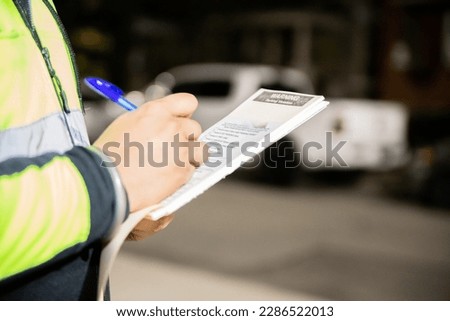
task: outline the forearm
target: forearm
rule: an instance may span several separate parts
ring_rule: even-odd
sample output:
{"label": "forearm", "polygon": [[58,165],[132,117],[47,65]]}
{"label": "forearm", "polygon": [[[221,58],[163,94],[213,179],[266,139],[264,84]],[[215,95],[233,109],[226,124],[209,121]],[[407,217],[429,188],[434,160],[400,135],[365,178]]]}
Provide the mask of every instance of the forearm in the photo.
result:
{"label": "forearm", "polygon": [[121,196],[118,187],[111,176],[110,169],[101,167],[101,158],[95,151],[80,147],[76,147],[62,155],[48,154],[32,158],[16,158],[0,163],[0,280],[55,259],[63,259],[78,252],[89,244],[102,240],[109,236],[116,223],[123,220],[125,213],[124,191]]}

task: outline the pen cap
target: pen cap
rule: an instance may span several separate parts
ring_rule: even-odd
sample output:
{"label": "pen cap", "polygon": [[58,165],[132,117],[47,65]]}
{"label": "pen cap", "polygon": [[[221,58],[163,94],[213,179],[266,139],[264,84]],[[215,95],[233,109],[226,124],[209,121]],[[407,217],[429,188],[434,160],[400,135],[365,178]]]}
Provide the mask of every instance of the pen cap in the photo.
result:
{"label": "pen cap", "polygon": [[115,102],[119,102],[118,101],[123,95],[123,91],[118,87],[103,79],[95,77],[88,77],[84,79],[85,83],[92,89],[99,94]]}

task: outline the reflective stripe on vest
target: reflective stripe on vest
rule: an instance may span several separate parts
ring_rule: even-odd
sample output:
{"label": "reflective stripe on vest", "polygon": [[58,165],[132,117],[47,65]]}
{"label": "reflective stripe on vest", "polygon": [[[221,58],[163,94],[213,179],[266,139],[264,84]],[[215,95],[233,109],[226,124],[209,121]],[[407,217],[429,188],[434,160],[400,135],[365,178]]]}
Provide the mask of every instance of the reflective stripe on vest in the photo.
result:
{"label": "reflective stripe on vest", "polygon": [[[13,157],[32,157],[41,155],[50,152],[62,153],[72,148],[72,143],[67,130],[67,125],[64,116],[61,112],[57,112],[40,119],[27,126],[11,128],[0,133],[0,162]],[[80,131],[78,128],[84,127],[84,117],[80,109],[65,115],[68,124],[71,128],[72,136],[75,144],[79,146],[87,146],[88,138],[85,131]]]}

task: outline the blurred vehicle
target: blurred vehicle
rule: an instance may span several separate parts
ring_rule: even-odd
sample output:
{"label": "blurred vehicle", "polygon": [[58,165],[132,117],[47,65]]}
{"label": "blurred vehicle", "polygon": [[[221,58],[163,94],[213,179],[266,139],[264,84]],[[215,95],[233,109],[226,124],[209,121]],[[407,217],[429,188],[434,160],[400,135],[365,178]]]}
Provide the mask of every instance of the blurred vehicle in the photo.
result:
{"label": "blurred vehicle", "polygon": [[[330,103],[329,107],[265,151],[261,156],[265,166],[260,168],[267,179],[279,183],[289,183],[296,179],[295,174],[300,166],[305,170],[317,172],[345,171],[348,178],[351,172],[366,170],[390,170],[404,165],[408,157],[407,130],[408,114],[404,105],[395,102],[354,99],[328,99]],[[198,97],[199,107],[193,117],[206,129],[225,116],[258,89],[263,88],[309,93],[314,93],[312,82],[306,74],[294,68],[263,65],[237,64],[195,64],[176,67],[158,75],[145,91],[146,100],[154,99],[171,93],[182,92],[190,92]]]}
{"label": "blurred vehicle", "polygon": [[217,64],[197,64],[178,66],[157,76],[154,81],[145,91],[145,96],[147,100],[155,99],[171,93],[188,92],[198,97],[200,107],[192,117],[200,122],[204,129],[208,128],[226,115],[260,88],[264,88],[309,93],[313,94],[313,86],[309,77],[302,71],[292,68],[276,66],[243,64]]}
{"label": "blurred vehicle", "polygon": [[[350,170],[391,170],[405,165],[408,159],[408,143],[407,139],[408,129],[408,115],[406,107],[402,104],[397,102],[376,100],[339,98],[340,99],[328,99],[330,102],[329,107],[293,132],[292,137],[303,145],[309,142],[318,143],[326,148],[309,148],[307,156],[316,166],[309,166],[311,170],[337,169]],[[331,149],[335,149],[335,154],[330,153]]]}
{"label": "blurred vehicle", "polygon": [[[155,99],[171,93],[186,92],[194,94],[199,99],[199,107],[192,116],[206,129],[231,112],[237,106],[260,88],[299,92],[313,94],[312,82],[306,73],[294,68],[267,65],[245,64],[216,63],[214,64],[196,64],[179,66],[158,75],[145,91],[146,100]],[[243,166],[252,169],[256,164],[260,164],[258,174],[265,180],[269,180],[274,183],[285,184],[295,181],[295,175],[301,162],[296,152],[295,141],[289,137],[285,137],[267,149],[252,162]]]}
{"label": "blurred vehicle", "polygon": [[[330,179],[334,181],[351,182],[363,171],[385,171],[399,168],[405,165],[409,158],[407,137],[408,117],[407,109],[401,104],[389,101],[379,101],[364,99],[331,99],[327,98],[330,102],[329,107],[276,143],[268,148],[245,167],[252,168],[258,163],[257,171],[252,171],[252,176],[278,184],[289,184],[296,180],[300,168],[317,178]],[[136,91],[127,94],[127,98],[139,105],[146,101],[156,99],[172,93],[181,92],[190,92],[199,99],[199,107],[192,117],[206,129],[225,116],[259,88],[275,89],[314,94],[312,82],[304,72],[293,68],[263,65],[239,64],[193,64],[176,67],[160,74],[142,92]],[[99,133],[116,117],[125,111],[111,102],[100,100],[86,103],[87,110],[86,119],[91,140],[95,140]]]}

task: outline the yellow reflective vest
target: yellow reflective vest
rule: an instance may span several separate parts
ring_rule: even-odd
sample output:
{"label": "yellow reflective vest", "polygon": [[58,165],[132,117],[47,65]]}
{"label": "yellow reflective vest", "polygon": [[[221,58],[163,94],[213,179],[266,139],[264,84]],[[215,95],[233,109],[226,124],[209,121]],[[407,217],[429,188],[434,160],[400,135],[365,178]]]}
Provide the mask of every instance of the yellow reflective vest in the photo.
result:
{"label": "yellow reflective vest", "polygon": [[116,223],[124,218],[126,210],[126,199],[113,170],[100,166],[102,156],[90,147],[85,127],[78,78],[70,46],[51,0],[0,0],[0,286],[24,275],[32,275],[34,270],[43,266],[51,266],[52,262],[67,259],[106,237]]}

